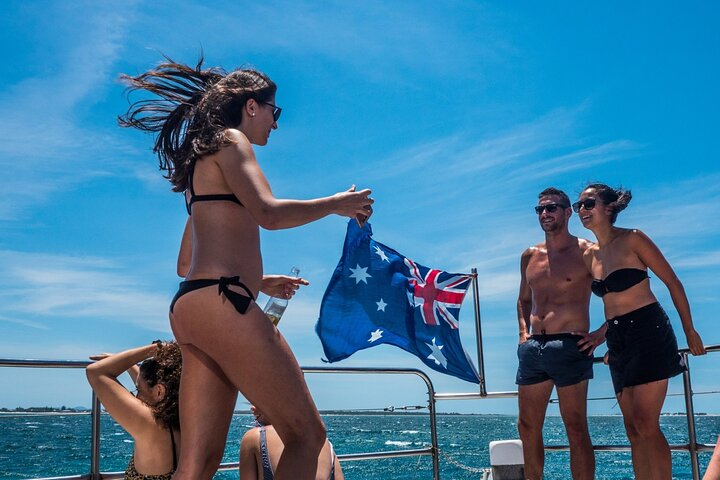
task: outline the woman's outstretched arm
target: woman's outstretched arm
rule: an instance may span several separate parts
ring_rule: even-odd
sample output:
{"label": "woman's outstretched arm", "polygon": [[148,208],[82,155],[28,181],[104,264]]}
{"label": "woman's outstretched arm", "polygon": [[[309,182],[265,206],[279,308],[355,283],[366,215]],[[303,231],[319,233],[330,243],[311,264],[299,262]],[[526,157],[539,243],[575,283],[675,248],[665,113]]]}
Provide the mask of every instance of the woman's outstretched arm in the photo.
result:
{"label": "woman's outstretched arm", "polygon": [[694,327],[687,295],[681,282],[660,250],[649,237],[639,230],[631,232],[631,246],[642,262],[665,284],[669,291],[674,305],[680,317],[690,351],[694,355],[702,355],[706,353],[702,340]]}
{"label": "woman's outstretched arm", "polygon": [[357,192],[354,185],[347,190],[330,196],[308,200],[275,199],[268,182],[258,164],[250,143],[242,133],[236,130],[229,130],[228,135],[235,143],[217,153],[217,162],[229,187],[240,200],[259,225],[267,229],[279,229],[290,228],[306,224],[332,214],[354,218],[358,215],[367,214],[373,201],[369,196],[371,192],[368,188]]}

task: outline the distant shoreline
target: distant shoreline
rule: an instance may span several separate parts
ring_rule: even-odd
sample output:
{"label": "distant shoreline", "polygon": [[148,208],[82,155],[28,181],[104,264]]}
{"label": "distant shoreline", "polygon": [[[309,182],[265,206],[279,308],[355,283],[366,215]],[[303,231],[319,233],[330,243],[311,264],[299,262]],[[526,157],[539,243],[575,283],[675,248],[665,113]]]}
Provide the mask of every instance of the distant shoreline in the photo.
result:
{"label": "distant shoreline", "polygon": [[38,414],[53,413],[64,413],[68,414],[79,413],[86,413],[91,412],[91,409],[86,407],[73,407],[69,408],[64,406],[59,408],[46,406],[42,407],[17,407],[13,409],[5,408],[0,408],[0,414],[34,413]]}

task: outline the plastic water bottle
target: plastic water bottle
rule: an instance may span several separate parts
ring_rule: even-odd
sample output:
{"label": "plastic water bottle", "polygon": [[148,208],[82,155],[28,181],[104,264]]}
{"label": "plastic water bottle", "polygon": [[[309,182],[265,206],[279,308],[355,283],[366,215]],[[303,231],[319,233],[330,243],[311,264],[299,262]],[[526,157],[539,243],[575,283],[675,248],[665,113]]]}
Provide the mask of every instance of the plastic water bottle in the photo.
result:
{"label": "plastic water bottle", "polygon": [[[286,298],[271,297],[264,308],[263,311],[276,327],[277,326],[288,304],[288,299]],[[294,277],[299,277],[299,268],[295,267],[292,267],[289,276]]]}

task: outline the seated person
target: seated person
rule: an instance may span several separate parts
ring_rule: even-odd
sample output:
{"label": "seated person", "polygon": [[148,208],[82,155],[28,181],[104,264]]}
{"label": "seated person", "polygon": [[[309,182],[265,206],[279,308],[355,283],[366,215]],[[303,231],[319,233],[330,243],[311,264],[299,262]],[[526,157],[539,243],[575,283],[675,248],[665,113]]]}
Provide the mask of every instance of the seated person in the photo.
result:
{"label": "seated person", "polygon": [[[169,480],[176,468],[180,442],[178,401],[181,369],[181,358],[180,347],[174,342],[167,343],[156,341],[149,345],[135,348],[115,354],[100,354],[89,357],[97,361],[86,368],[87,378],[100,401],[112,418],[134,438],[134,452],[123,478],[130,480]],[[123,372],[127,372],[137,388],[136,396],[116,380]]]}
{"label": "seated person", "polygon": [[[273,480],[279,458],[283,451],[284,445],[269,420],[258,408],[253,406],[251,408],[259,426],[247,431],[241,440],[240,455],[240,465],[239,470],[240,480]],[[318,458],[318,466],[315,480],[344,480],[341,466],[330,442],[326,440]]]}

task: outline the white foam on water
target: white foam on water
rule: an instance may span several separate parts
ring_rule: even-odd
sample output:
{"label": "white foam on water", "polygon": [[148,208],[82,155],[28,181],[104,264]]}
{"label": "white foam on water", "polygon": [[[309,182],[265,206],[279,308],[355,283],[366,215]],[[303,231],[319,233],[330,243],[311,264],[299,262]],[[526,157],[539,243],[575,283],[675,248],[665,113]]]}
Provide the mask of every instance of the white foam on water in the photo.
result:
{"label": "white foam on water", "polygon": [[404,447],[407,446],[412,445],[412,442],[406,441],[397,441],[389,440],[385,442],[385,445],[391,446],[389,445],[396,446]]}

